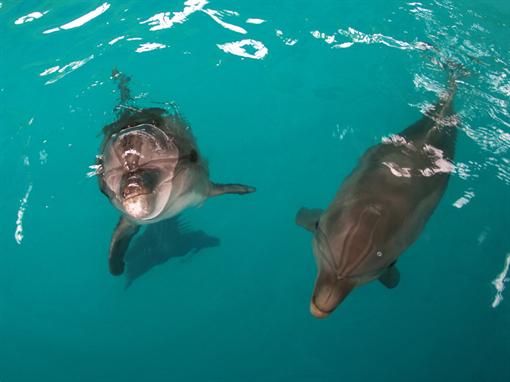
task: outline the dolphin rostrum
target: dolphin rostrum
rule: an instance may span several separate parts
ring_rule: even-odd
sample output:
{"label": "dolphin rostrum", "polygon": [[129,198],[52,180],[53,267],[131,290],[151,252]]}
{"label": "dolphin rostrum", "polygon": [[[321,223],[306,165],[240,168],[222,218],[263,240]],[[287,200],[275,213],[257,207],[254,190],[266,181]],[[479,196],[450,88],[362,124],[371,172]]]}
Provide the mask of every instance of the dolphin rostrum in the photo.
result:
{"label": "dolphin rostrum", "polygon": [[388,288],[394,288],[399,282],[399,273],[395,265],[398,258],[418,237],[440,200],[446,188],[453,165],[458,120],[453,111],[453,100],[456,90],[456,78],[451,76],[448,89],[436,105],[428,110],[422,118],[397,135],[383,139],[382,143],[368,149],[360,160],[357,166],[345,180],[328,208],[324,210],[301,208],[296,217],[296,223],[314,233],[313,245],[318,271],[310,307],[311,313],[320,319],[330,314],[356,286],[378,279]]}
{"label": "dolphin rostrum", "polygon": [[199,152],[196,142],[188,125],[175,108],[172,114],[161,108],[148,108],[140,109],[126,105],[131,99],[128,82],[130,78],[114,70],[112,77],[118,81],[120,93],[119,119],[103,129],[104,136],[95,167],[100,189],[122,214],[112,238],[109,253],[109,266],[111,274],[120,275],[124,271],[124,255],[131,239],[137,232],[140,225],[152,223],[175,216],[187,207],[201,204],[209,197],[224,194],[244,194],[254,192],[255,188],[238,184],[219,184],[210,182],[207,163]]}

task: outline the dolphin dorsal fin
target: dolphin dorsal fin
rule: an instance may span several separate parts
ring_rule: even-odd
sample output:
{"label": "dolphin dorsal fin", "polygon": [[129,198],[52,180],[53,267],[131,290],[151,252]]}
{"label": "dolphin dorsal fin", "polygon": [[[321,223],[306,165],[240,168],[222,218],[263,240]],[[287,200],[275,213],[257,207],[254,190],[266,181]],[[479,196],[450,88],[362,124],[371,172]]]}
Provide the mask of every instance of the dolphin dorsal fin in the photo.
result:
{"label": "dolphin dorsal fin", "polygon": [[298,212],[296,216],[296,224],[312,232],[315,232],[317,224],[323,212],[323,209],[310,209],[302,207]]}
{"label": "dolphin dorsal fin", "polygon": [[397,268],[393,263],[392,265],[385,270],[378,279],[384,286],[390,289],[394,288],[399,284],[400,278],[400,273]]}

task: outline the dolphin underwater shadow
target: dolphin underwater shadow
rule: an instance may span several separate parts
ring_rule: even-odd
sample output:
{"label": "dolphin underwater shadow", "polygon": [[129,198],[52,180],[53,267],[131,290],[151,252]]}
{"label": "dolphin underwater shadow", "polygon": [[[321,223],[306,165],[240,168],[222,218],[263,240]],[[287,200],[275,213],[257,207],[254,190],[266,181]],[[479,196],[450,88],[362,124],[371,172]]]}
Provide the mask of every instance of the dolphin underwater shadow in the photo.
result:
{"label": "dolphin underwater shadow", "polygon": [[129,248],[125,257],[126,265],[126,278],[125,289],[129,288],[133,282],[156,266],[164,264],[173,258],[183,257],[200,251],[207,248],[217,247],[221,244],[218,238],[211,236],[200,230],[192,230],[187,223],[178,217],[174,217],[155,224],[148,225],[146,229]]}

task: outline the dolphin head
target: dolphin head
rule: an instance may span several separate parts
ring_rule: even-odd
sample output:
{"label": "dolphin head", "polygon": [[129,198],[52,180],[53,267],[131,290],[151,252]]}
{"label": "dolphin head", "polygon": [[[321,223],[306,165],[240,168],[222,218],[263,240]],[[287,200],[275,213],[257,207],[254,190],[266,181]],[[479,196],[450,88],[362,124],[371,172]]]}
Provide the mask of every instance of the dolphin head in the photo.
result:
{"label": "dolphin head", "polygon": [[141,124],[123,130],[117,134],[113,134],[104,149],[103,166],[104,170],[103,179],[106,186],[106,192],[113,204],[123,213],[135,221],[142,221],[157,217],[164,208],[169,197],[172,187],[172,182],[179,156],[179,151],[171,139],[161,129],[151,124]]}
{"label": "dolphin head", "polygon": [[311,313],[318,318],[326,317],[342,302],[355,286],[365,282],[377,276],[379,271],[384,269],[386,259],[384,253],[391,226],[390,211],[383,204],[368,202],[358,202],[352,205],[324,214],[317,223],[313,244],[313,249],[318,268],[318,273],[311,302]]}

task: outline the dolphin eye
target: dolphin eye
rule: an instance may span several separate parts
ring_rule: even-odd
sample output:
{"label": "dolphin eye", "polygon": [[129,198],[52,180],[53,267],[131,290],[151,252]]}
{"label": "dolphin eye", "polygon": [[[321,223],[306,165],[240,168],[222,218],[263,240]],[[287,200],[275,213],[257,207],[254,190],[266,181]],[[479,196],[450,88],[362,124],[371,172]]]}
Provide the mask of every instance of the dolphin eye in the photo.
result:
{"label": "dolphin eye", "polygon": [[378,257],[382,257],[383,256],[383,252],[379,250],[376,252],[376,256]]}

